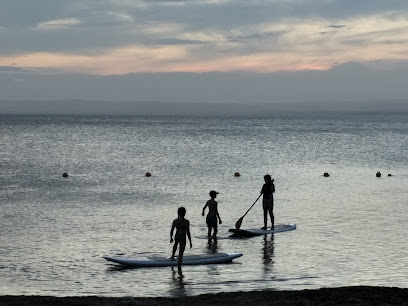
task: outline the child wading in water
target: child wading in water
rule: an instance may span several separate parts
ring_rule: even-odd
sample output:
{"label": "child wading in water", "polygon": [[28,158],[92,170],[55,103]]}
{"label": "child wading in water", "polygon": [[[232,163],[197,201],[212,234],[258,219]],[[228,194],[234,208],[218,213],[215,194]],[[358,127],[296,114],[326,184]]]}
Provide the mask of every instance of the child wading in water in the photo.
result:
{"label": "child wading in water", "polygon": [[182,274],[181,266],[182,262],[182,259],[186,244],[186,236],[188,237],[190,244],[190,248],[192,248],[191,236],[190,231],[190,224],[188,220],[184,218],[187,210],[183,207],[178,208],[178,218],[173,221],[170,233],[170,243],[173,243],[173,232],[176,227],[176,232],[174,237],[174,243],[171,259],[174,260],[175,253],[179,244],[178,267],[178,274]]}
{"label": "child wading in water", "polygon": [[[206,218],[206,222],[208,227],[208,237],[209,241],[212,238],[216,239],[218,222],[222,225],[222,222],[218,212],[217,203],[217,201],[215,201],[216,196],[219,193],[213,190],[209,193],[211,199],[207,201],[207,202],[203,208],[202,214],[204,217],[206,207],[208,207],[209,211]],[[212,228],[213,230],[213,234],[211,237]]]}

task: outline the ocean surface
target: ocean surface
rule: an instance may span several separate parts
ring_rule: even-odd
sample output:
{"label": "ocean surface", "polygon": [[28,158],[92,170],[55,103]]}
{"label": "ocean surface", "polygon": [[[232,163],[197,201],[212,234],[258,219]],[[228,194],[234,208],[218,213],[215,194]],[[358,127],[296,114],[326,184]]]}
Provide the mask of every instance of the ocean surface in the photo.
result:
{"label": "ocean surface", "polygon": [[[408,287],[408,114],[344,113],[308,114],[282,114],[266,118],[228,117],[51,116],[0,115],[0,294],[70,296],[86,295],[155,297],[193,295],[225,291],[276,290],[295,290],[356,285]],[[104,255],[171,255],[172,245],[169,241],[170,226],[179,206],[185,206],[191,225],[193,249],[186,249],[186,254],[202,254],[222,252],[241,252],[245,254],[230,264],[195,266],[184,266],[182,278],[171,267],[122,269],[106,261]],[[263,184],[263,176],[269,173],[275,180],[275,224],[296,223],[297,230],[278,234],[241,239],[231,238],[228,231],[256,200]],[[219,228],[217,243],[207,243],[205,218],[200,214],[211,190],[218,191],[219,210],[223,223]],[[260,200],[245,217],[241,228],[255,228],[264,225]],[[376,177],[377,170],[383,174],[380,178]]]}

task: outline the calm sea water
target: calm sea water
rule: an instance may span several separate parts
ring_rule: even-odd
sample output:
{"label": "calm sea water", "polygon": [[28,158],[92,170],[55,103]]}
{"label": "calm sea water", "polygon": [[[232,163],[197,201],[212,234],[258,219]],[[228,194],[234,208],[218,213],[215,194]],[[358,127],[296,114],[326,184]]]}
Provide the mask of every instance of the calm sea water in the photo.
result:
{"label": "calm sea water", "polygon": [[[179,296],[226,291],[273,290],[294,290],[354,285],[367,285],[408,287],[408,251],[406,223],[408,219],[408,114],[279,114],[272,118],[83,116],[0,116],[0,294],[50,295],[61,296],[86,295],[117,296]],[[192,228],[193,248],[185,254],[197,254],[223,252],[241,252],[245,255],[231,264],[183,267],[184,277],[180,279],[173,268],[120,269],[104,260],[103,256],[121,254],[131,255],[146,254],[169,256],[172,246],[169,242],[170,226],[179,206],[185,206]],[[245,239],[232,239],[228,232],[257,198],[267,172],[275,179],[275,223],[297,223],[296,231]],[[205,238],[207,228],[201,212],[211,189],[219,191],[218,202],[223,223],[220,227],[218,243],[209,244]],[[262,227],[262,209],[259,201],[245,218],[241,228]],[[374,176],[378,169],[383,174],[381,178]],[[62,178],[62,172],[68,172],[69,178]],[[323,172],[330,172],[330,177],[323,177]]]}

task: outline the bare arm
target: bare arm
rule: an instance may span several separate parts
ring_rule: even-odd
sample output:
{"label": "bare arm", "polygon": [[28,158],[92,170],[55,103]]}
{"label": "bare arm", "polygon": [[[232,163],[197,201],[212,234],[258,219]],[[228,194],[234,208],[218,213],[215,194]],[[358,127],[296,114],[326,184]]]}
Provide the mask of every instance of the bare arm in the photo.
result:
{"label": "bare arm", "polygon": [[174,242],[173,241],[173,234],[175,227],[176,224],[175,221],[173,221],[170,233],[170,243]]}
{"label": "bare arm", "polygon": [[206,209],[208,205],[208,200],[207,202],[203,208],[202,215],[203,217],[205,214],[205,209]]}
{"label": "bare arm", "polygon": [[222,223],[218,210],[218,206],[215,208],[217,208],[216,213],[217,216],[219,221],[219,224],[223,224]]}
{"label": "bare arm", "polygon": [[189,239],[190,244],[190,248],[192,248],[192,243],[190,231],[190,224],[188,221],[187,225],[187,229],[186,230],[188,239]]}

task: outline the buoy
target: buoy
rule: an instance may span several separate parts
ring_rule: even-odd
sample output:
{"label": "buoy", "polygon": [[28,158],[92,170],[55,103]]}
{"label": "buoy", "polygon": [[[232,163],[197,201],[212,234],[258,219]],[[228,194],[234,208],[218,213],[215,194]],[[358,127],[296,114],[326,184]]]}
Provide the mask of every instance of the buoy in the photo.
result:
{"label": "buoy", "polygon": [[328,172],[326,172],[322,175],[325,177],[329,177],[330,176]]}
{"label": "buoy", "polygon": [[147,177],[151,177],[151,173],[149,172],[148,172],[144,175]]}
{"label": "buoy", "polygon": [[381,177],[381,175],[380,171],[377,171],[376,176],[377,177]]}
{"label": "buoy", "polygon": [[391,175],[393,174],[388,174],[389,177],[393,176]]}
{"label": "buoy", "polygon": [[65,171],[62,175],[64,177],[68,177],[68,175]]}
{"label": "buoy", "polygon": [[235,172],[234,176],[237,177],[241,176],[240,175],[240,173],[239,172]]}

